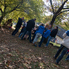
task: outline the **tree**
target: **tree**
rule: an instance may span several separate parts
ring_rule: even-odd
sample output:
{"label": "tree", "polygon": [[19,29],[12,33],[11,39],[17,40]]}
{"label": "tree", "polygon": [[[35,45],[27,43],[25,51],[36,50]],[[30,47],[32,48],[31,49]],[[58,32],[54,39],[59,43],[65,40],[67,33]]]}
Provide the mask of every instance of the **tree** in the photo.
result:
{"label": "tree", "polygon": [[43,9],[43,1],[41,0],[40,1],[36,0],[1,0],[0,3],[0,7],[1,5],[0,9],[1,13],[0,22],[1,23],[4,17],[7,18],[8,17],[9,19],[9,16],[12,17],[16,18],[20,16],[22,17],[23,14],[24,16],[30,18],[28,19],[36,17],[37,19],[37,20],[41,21],[39,20],[42,15]]}
{"label": "tree", "polygon": [[0,0],[0,7],[1,5],[0,9],[1,13],[0,22],[1,24],[1,22],[6,15],[7,14],[15,10],[20,7],[23,2],[23,0]]}
{"label": "tree", "polygon": [[[65,12],[69,11],[69,8],[67,6],[65,7],[64,6],[67,5],[68,2],[68,0],[57,0],[58,2],[61,2],[57,4],[57,1],[56,4],[53,5],[54,2],[53,0],[47,0],[47,1],[50,1],[50,5],[51,7],[50,8],[47,6],[48,9],[49,9],[49,11],[51,11],[53,14],[52,20],[50,21],[50,23],[52,25],[54,24],[54,22],[59,14],[59,15]],[[56,1],[56,0],[55,1]]]}
{"label": "tree", "polygon": [[42,23],[46,24],[44,23],[49,23],[52,18],[52,16],[48,16],[44,15],[42,21]]}

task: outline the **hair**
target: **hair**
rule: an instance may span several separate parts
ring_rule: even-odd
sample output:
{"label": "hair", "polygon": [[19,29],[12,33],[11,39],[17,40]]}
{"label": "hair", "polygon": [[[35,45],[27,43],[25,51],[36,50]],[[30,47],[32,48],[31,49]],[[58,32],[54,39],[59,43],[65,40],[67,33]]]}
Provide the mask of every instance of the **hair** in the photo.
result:
{"label": "hair", "polygon": [[32,19],[35,21],[36,19],[37,18]]}
{"label": "hair", "polygon": [[40,26],[44,26],[43,22]]}
{"label": "hair", "polygon": [[52,27],[51,23],[50,25],[49,23],[49,29],[53,28]]}
{"label": "hair", "polygon": [[58,26],[55,27],[58,29]]}
{"label": "hair", "polygon": [[24,17],[20,18],[23,19],[24,19]]}
{"label": "hair", "polygon": [[49,27],[49,24],[47,24],[46,23],[45,28]]}

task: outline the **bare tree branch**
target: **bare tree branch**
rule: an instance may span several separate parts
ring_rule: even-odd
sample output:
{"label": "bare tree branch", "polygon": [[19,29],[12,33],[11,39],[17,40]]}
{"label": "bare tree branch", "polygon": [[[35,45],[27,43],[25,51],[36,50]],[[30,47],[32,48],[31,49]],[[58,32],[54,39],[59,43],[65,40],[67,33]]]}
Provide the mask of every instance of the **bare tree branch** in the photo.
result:
{"label": "bare tree branch", "polygon": [[54,15],[54,12],[55,14],[54,9],[52,4],[52,0],[50,0],[51,7]]}
{"label": "bare tree branch", "polygon": [[63,7],[68,0],[65,0],[62,5],[61,5],[56,13],[57,15],[63,8]]}
{"label": "bare tree branch", "polygon": [[19,2],[19,4],[11,10],[8,12],[5,13],[9,13],[17,9],[18,8],[20,8],[22,3],[23,3],[23,0],[20,1],[22,2]]}
{"label": "bare tree branch", "polygon": [[9,13],[17,9],[19,5],[18,3],[18,5],[11,10],[12,11],[6,12]]}
{"label": "bare tree branch", "polygon": [[63,0],[61,0],[62,5],[63,4]]}
{"label": "bare tree branch", "polygon": [[0,0],[1,5],[5,5],[2,3],[2,0]]}
{"label": "bare tree branch", "polygon": [[4,14],[7,7],[6,3],[5,2],[7,1],[4,0]]}
{"label": "bare tree branch", "polygon": [[69,9],[69,8],[62,8],[65,9]]}
{"label": "bare tree branch", "polygon": [[0,8],[1,13],[3,13],[2,9]]}
{"label": "bare tree branch", "polygon": [[58,15],[62,14],[61,13],[69,11],[69,10],[64,10],[66,11],[63,11],[57,14]]}

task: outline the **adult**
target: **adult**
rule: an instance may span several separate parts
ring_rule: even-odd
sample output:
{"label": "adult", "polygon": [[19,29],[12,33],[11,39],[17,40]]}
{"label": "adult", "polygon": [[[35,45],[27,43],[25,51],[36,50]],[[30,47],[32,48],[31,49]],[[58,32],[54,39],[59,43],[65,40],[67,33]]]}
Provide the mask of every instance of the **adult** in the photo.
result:
{"label": "adult", "polygon": [[[58,50],[55,56],[54,56],[54,59],[56,59],[56,64],[58,64],[66,53],[69,48],[69,30],[67,31],[63,34],[64,39],[63,40],[60,47]],[[60,54],[60,56],[58,57],[59,54]],[[61,52],[61,55],[60,52]],[[62,51],[62,52],[61,52]],[[57,57],[58,57],[58,58]],[[56,59],[57,58],[57,59]]]}
{"label": "adult", "polygon": [[32,42],[31,39],[31,30],[34,28],[36,19],[31,19],[33,20],[29,20],[27,23],[27,26],[25,31],[24,32],[23,36],[22,36],[21,40],[23,40],[24,36],[27,32],[28,30],[29,34],[29,41]]}
{"label": "adult", "polygon": [[[46,48],[48,46],[51,39],[55,38],[56,34],[57,36],[58,30],[58,26],[56,26],[55,29],[52,30],[47,42],[45,46]],[[54,42],[55,42],[55,41],[54,40]]]}
{"label": "adult", "polygon": [[24,19],[24,17],[20,18],[19,18],[17,23],[16,28],[12,33],[13,36],[17,33],[21,26]]}
{"label": "adult", "polygon": [[34,46],[36,41],[37,43],[38,38],[43,35],[44,29],[45,31],[44,24],[41,24],[38,28],[35,33],[36,35],[33,41],[33,44]]}

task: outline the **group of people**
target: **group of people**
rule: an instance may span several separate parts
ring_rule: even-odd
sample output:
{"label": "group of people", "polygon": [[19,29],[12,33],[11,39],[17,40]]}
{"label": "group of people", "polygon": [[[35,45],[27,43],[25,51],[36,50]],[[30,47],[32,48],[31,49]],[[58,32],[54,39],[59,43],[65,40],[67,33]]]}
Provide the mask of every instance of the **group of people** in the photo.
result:
{"label": "group of people", "polygon": [[[20,33],[20,32],[18,37],[21,38],[21,40],[24,40],[27,37],[27,35],[29,35],[29,37],[27,39],[29,39],[30,43],[32,43],[36,47],[37,46],[36,43],[39,38],[39,37],[42,37],[38,45],[40,48],[42,44],[45,41],[45,39],[47,39],[48,38],[47,42],[46,43],[44,47],[48,47],[49,43],[51,39],[55,38],[58,32],[58,26],[55,26],[55,28],[51,30],[52,26],[47,24],[47,25],[44,25],[44,24],[39,25],[39,27],[35,27],[35,21],[37,20],[35,18],[30,20],[27,23],[24,21],[24,17],[18,19],[18,22],[17,22],[16,29],[12,32],[12,36],[15,36],[15,35],[19,30],[22,24],[22,21],[24,23]],[[63,35],[64,38],[62,43],[61,46],[54,57],[54,59],[56,59],[56,64],[58,64],[60,60],[62,59],[66,52],[67,52],[67,50],[69,49],[69,43],[68,43],[69,42],[69,31],[67,31],[64,33],[64,35]],[[61,54],[58,58],[57,57],[61,51],[63,49],[63,50]],[[31,37],[31,34],[33,30],[33,33]],[[64,49],[63,48],[64,48]],[[57,58],[57,59],[56,58]]]}

